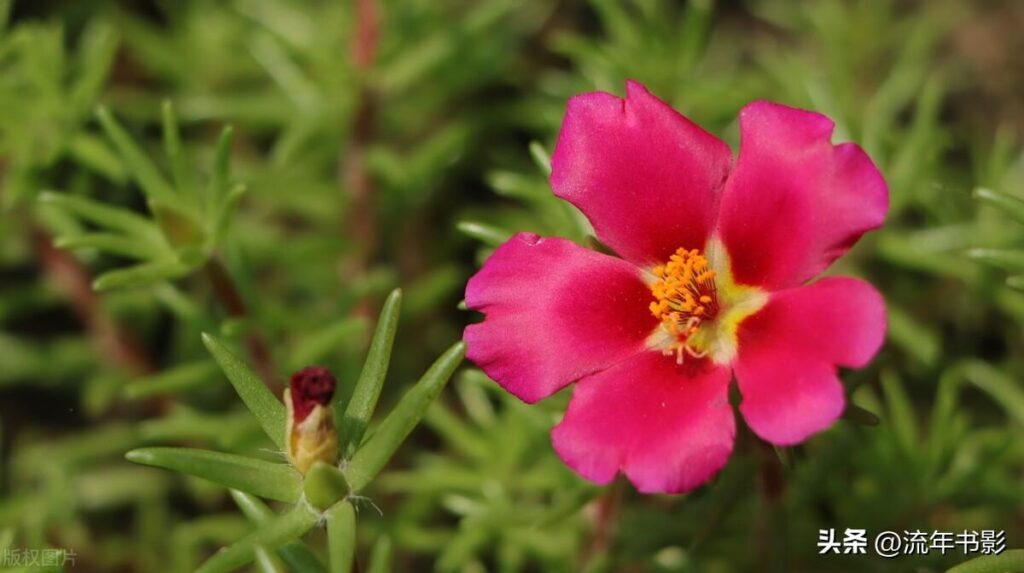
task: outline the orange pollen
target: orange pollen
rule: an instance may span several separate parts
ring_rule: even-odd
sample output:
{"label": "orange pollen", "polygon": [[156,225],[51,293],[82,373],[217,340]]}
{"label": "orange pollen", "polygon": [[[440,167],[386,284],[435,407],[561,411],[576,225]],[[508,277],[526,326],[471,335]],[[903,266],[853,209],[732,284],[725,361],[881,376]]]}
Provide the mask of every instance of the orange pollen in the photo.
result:
{"label": "orange pollen", "polygon": [[655,299],[649,307],[652,314],[660,320],[666,331],[676,339],[675,343],[665,350],[665,355],[676,354],[677,362],[682,363],[683,351],[698,358],[705,354],[694,351],[687,343],[687,338],[698,331],[703,322],[714,319],[719,310],[715,281],[716,272],[710,269],[707,258],[697,249],[688,250],[680,248],[672,255],[667,263],[655,267],[652,272],[658,279],[649,286]]}

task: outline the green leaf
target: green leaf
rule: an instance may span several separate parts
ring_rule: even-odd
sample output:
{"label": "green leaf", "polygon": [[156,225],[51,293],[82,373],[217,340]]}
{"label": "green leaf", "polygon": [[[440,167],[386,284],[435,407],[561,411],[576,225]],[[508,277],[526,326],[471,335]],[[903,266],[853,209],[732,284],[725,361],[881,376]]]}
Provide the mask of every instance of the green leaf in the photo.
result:
{"label": "green leaf", "polygon": [[40,194],[39,202],[52,205],[67,211],[81,218],[106,228],[119,230],[135,237],[147,240],[155,244],[166,244],[157,226],[148,219],[135,213],[119,207],[112,207],[91,199],[47,191]]}
{"label": "green leaf", "polygon": [[149,199],[156,200],[171,207],[177,208],[184,212],[189,211],[174,190],[164,178],[150,159],[136,144],[131,137],[114,118],[107,108],[101,106],[97,111],[97,117],[104,131],[124,160],[129,170]]}
{"label": "green leaf", "polygon": [[375,409],[386,377],[399,318],[402,299],[402,291],[396,288],[387,298],[380,315],[363,368],[344,413],[339,430],[342,447],[343,457],[348,458],[359,445]]}
{"label": "green leaf", "polygon": [[231,145],[233,138],[233,127],[225,126],[222,130],[217,143],[215,155],[214,171],[211,181],[211,199],[218,210],[228,201],[230,189],[230,159]]}
{"label": "green leaf", "polygon": [[213,220],[213,239],[215,243],[221,242],[226,234],[234,212],[238,204],[247,191],[247,187],[240,183],[233,186],[220,206],[217,210]]}
{"label": "green leaf", "polygon": [[326,512],[329,550],[329,564],[331,573],[350,573],[355,559],[356,541],[356,525],[355,512],[351,503],[347,501],[339,503]]}
{"label": "green leaf", "polygon": [[1024,271],[1024,251],[1012,249],[973,249],[968,253],[971,258],[987,264],[1014,272]]}
{"label": "green leaf", "polygon": [[162,107],[163,133],[165,152],[170,162],[172,175],[176,188],[185,196],[193,200],[198,200],[198,195],[193,177],[183,150],[177,118],[173,106],[169,100],[164,100]]}
{"label": "green leaf", "polygon": [[195,573],[226,573],[250,562],[255,558],[255,551],[257,547],[274,550],[286,543],[303,535],[314,527],[320,519],[320,514],[312,510],[308,505],[300,503],[287,513],[262,526],[256,531],[234,544],[221,550],[199,567]]}
{"label": "green leaf", "polygon": [[207,360],[203,360],[166,369],[154,375],[134,380],[124,387],[124,396],[128,399],[137,399],[163,393],[176,393],[192,389],[205,384],[218,370],[217,365]]}
{"label": "green leaf", "polygon": [[1006,279],[1006,284],[1010,287],[1019,290],[1024,290],[1024,275],[1018,275],[1014,276],[1011,276]]}
{"label": "green leaf", "polygon": [[254,550],[254,559],[257,571],[261,573],[288,573],[284,565],[277,558],[277,557],[262,546],[257,546]]}
{"label": "green leaf", "polygon": [[1024,390],[1022,390],[1018,381],[986,363],[973,361],[965,364],[965,375],[970,382],[988,394],[1013,418],[1020,424],[1024,426]]}
{"label": "green leaf", "polygon": [[[327,570],[313,551],[304,543],[300,540],[294,540],[281,545],[277,551],[280,556],[292,570],[307,573],[327,573]],[[263,526],[269,524],[279,516],[257,497],[238,490],[231,490],[231,496],[248,519],[259,526]]]}
{"label": "green leaf", "polygon": [[267,524],[277,517],[276,513],[260,499],[243,491],[232,489],[230,494],[245,516],[251,521],[260,526]]}
{"label": "green leaf", "polygon": [[890,305],[888,309],[888,317],[889,327],[887,337],[923,364],[929,366],[934,365],[939,358],[941,349],[940,337],[934,329],[928,325],[918,321],[901,307],[896,305]]}
{"label": "green leaf", "polygon": [[148,285],[166,280],[180,277],[188,273],[189,267],[177,261],[154,261],[108,272],[99,276],[93,282],[93,288],[98,291],[120,288],[127,288]]}
{"label": "green leaf", "polygon": [[462,221],[457,224],[457,229],[464,234],[479,241],[484,244],[493,247],[497,247],[509,239],[512,234],[507,231],[491,225],[474,221]]}
{"label": "green leaf", "polygon": [[203,332],[202,339],[210,353],[214,357],[244,403],[257,419],[264,431],[277,447],[283,451],[285,447],[286,415],[285,407],[267,388],[263,381],[240,359],[231,352],[220,340],[209,334]]}
{"label": "green leaf", "polygon": [[428,370],[416,385],[405,394],[393,410],[383,421],[369,440],[358,450],[344,469],[353,491],[359,491],[373,479],[390,459],[401,444],[419,422],[429,407],[437,397],[463,359],[465,352],[465,343],[459,342],[454,345],[439,358]]}
{"label": "green leaf", "polygon": [[110,22],[102,19],[93,19],[89,26],[83,31],[78,48],[75,52],[79,71],[69,91],[68,98],[78,110],[85,112],[93,105],[106,83],[118,49],[119,41],[117,31]]}
{"label": "green leaf", "polygon": [[125,182],[127,173],[119,156],[109,148],[103,139],[86,133],[79,133],[72,136],[68,144],[68,154],[77,162],[88,169],[92,170],[113,182],[121,184]]}
{"label": "green leaf", "polygon": [[550,176],[552,170],[551,167],[551,159],[550,155],[541,143],[534,141],[529,144],[529,151],[533,160],[546,176]]}
{"label": "green leaf", "polygon": [[990,205],[1015,220],[1019,223],[1024,224],[1024,201],[1016,197],[983,188],[978,188],[974,190],[974,195],[978,200]]}
{"label": "green leaf", "polygon": [[392,545],[390,538],[386,535],[378,537],[374,545],[369,566],[366,573],[390,573],[392,569],[391,561]]}
{"label": "green leaf", "polygon": [[988,555],[975,558],[949,569],[946,573],[1019,573],[1024,572],[1024,549],[1012,549],[996,555]]}
{"label": "green leaf", "polygon": [[946,454],[951,450],[956,448],[956,424],[959,396],[964,377],[963,372],[969,365],[960,364],[946,369],[939,378],[931,412],[929,418],[929,439],[927,443],[927,457],[930,468],[937,468]]}
{"label": "green leaf", "polygon": [[917,444],[917,423],[911,403],[898,377],[894,372],[887,370],[882,372],[881,379],[881,384],[886,400],[888,412],[888,419],[896,436],[906,452],[914,452]]}
{"label": "green leaf", "polygon": [[85,234],[60,237],[54,241],[54,246],[60,249],[72,250],[81,249],[94,249],[133,259],[146,260],[159,258],[165,255],[166,251],[141,241],[137,241],[130,237],[112,233],[85,233]]}
{"label": "green leaf", "polygon": [[135,463],[168,469],[204,478],[227,487],[241,490],[265,498],[294,503],[301,496],[302,476],[289,465],[273,463],[237,455],[189,448],[172,448],[156,447],[131,450],[126,455],[126,459]]}

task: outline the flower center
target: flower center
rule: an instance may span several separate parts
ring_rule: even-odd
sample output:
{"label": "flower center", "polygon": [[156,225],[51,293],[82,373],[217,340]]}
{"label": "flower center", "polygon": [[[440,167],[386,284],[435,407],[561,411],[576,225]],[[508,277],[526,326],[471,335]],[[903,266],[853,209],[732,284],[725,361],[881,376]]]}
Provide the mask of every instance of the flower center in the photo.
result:
{"label": "flower center", "polygon": [[689,343],[690,337],[698,333],[703,323],[714,320],[720,311],[719,300],[715,282],[716,271],[710,268],[709,262],[699,249],[686,250],[680,247],[669,259],[667,263],[654,267],[651,271],[657,279],[649,285],[655,300],[649,306],[652,314],[659,319],[666,332],[673,339],[662,349],[665,355],[675,354],[677,363],[683,363],[684,353],[700,358],[707,355],[707,350],[699,350]]}

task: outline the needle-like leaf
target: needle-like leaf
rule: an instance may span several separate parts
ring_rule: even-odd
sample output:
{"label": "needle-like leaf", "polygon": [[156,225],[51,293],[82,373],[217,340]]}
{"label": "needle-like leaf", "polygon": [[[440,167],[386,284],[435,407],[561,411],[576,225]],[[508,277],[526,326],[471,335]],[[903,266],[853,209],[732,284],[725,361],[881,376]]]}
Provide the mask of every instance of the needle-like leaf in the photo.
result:
{"label": "needle-like leaf", "polygon": [[546,175],[550,175],[552,170],[551,165],[551,156],[543,146],[542,144],[536,141],[534,141],[529,144],[529,151],[534,162],[542,171]]}
{"label": "needle-like leaf", "polygon": [[167,260],[144,263],[104,273],[93,282],[93,288],[98,291],[119,288],[128,288],[151,284],[184,275],[189,271],[189,267],[176,260]]}
{"label": "needle-like leaf", "polygon": [[147,196],[149,198],[186,211],[184,204],[147,155],[140,149],[132,138],[116,120],[106,107],[100,107],[97,111],[97,117],[103,129],[124,160],[129,170]]}
{"label": "needle-like leaf", "polygon": [[386,377],[398,323],[402,298],[402,291],[396,288],[388,297],[379,316],[378,323],[361,373],[344,413],[340,426],[340,433],[343,454],[348,457],[353,453],[360,443],[374,411]]}
{"label": "needle-like leaf", "polygon": [[302,480],[301,475],[288,465],[273,463],[237,455],[196,449],[155,447],[130,450],[125,458],[136,463],[173,470],[204,478],[228,487],[248,492],[261,497],[288,502],[295,502],[301,496]]}
{"label": "needle-like leaf", "polygon": [[1016,197],[983,188],[974,189],[974,196],[981,201],[990,205],[1020,223],[1024,225],[1024,201]]}
{"label": "needle-like leaf", "polygon": [[1024,271],[1024,250],[1008,249],[974,249],[968,252],[970,257],[974,259],[990,265],[1006,269],[1013,272],[1017,272]]}
{"label": "needle-like leaf", "polygon": [[204,384],[211,379],[218,369],[217,365],[206,359],[196,362],[188,363],[167,369],[159,373],[134,380],[123,387],[123,393],[126,399],[137,399],[163,393],[177,393],[186,391]]}
{"label": "needle-like leaf", "polygon": [[415,386],[406,393],[368,441],[358,449],[345,468],[352,491],[358,491],[370,482],[390,459],[401,444],[422,418],[430,406],[440,393],[462,360],[465,354],[465,343],[458,342],[436,360]]}
{"label": "needle-like leaf", "polygon": [[390,539],[387,535],[378,537],[374,545],[368,570],[368,573],[388,573],[392,571],[391,560],[392,544]]}
{"label": "needle-like leaf", "polygon": [[111,206],[86,198],[49,191],[41,193],[39,200],[44,203],[53,205],[100,226],[124,232],[137,238],[144,239],[157,244],[165,243],[159,230],[155,224],[148,219],[126,209]]}
{"label": "needle-like leaf", "polygon": [[254,550],[254,559],[257,571],[261,573],[287,573],[287,569],[273,553],[261,546],[257,546]]}
{"label": "needle-like leaf", "polygon": [[175,186],[180,193],[193,200],[198,198],[194,179],[183,150],[177,118],[173,106],[170,101],[164,101],[162,108],[163,132],[165,151],[170,162],[173,181]]}
{"label": "needle-like leaf", "polygon": [[473,221],[460,221],[457,225],[457,229],[464,234],[485,244],[492,247],[496,247],[508,240],[511,235],[509,232],[489,224]]}
{"label": "needle-like leaf", "polygon": [[113,233],[86,233],[78,235],[73,235],[60,237],[54,243],[57,248],[64,249],[94,249],[137,260],[146,260],[158,258],[166,254],[164,250],[142,241],[137,241],[130,237]]}
{"label": "needle-like leaf", "polygon": [[244,403],[257,419],[264,430],[277,447],[283,450],[285,445],[286,412],[284,406],[267,388],[261,379],[240,359],[234,354],[217,338],[205,332],[202,336],[205,345],[218,363]]}
{"label": "needle-like leaf", "polygon": [[230,176],[230,159],[231,145],[233,138],[233,130],[232,126],[226,126],[222,130],[217,143],[215,155],[214,171],[210,184],[212,188],[209,196],[218,211],[225,204],[231,191]]}

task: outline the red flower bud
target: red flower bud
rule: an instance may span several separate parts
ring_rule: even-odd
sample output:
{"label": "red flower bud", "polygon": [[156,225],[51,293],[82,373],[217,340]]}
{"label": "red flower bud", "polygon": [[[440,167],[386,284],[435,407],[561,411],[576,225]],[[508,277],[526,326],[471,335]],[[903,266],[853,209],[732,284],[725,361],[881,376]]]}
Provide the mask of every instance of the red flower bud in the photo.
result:
{"label": "red flower bud", "polygon": [[318,404],[324,406],[328,405],[336,388],[336,379],[326,368],[319,366],[310,366],[296,372],[291,376],[290,383],[291,396],[294,408],[294,423],[301,423]]}
{"label": "red flower bud", "polygon": [[338,451],[338,441],[330,404],[336,385],[336,378],[324,367],[310,366],[293,374],[290,381],[290,387],[284,391],[284,401],[288,412],[287,431],[288,440],[286,453],[289,460],[296,469],[304,474],[317,461],[333,464],[337,461]]}

